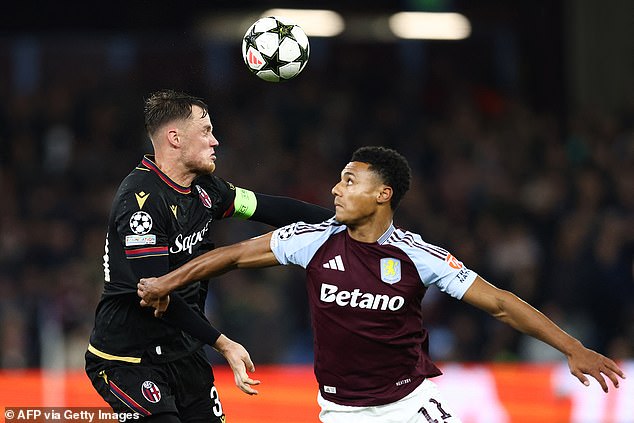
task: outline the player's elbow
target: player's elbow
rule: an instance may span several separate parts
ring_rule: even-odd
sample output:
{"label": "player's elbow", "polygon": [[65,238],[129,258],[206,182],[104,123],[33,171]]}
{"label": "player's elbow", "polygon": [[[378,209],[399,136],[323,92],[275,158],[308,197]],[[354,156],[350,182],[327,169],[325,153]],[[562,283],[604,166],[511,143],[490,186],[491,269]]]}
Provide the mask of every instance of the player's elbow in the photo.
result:
{"label": "player's elbow", "polygon": [[498,289],[495,298],[489,311],[490,315],[499,320],[504,322],[508,322],[509,318],[509,305],[512,301],[513,294],[506,290]]}
{"label": "player's elbow", "polygon": [[510,325],[515,328],[519,326],[524,314],[524,308],[525,303],[514,294],[505,290],[500,290],[496,299],[496,305],[491,315],[500,321]]}

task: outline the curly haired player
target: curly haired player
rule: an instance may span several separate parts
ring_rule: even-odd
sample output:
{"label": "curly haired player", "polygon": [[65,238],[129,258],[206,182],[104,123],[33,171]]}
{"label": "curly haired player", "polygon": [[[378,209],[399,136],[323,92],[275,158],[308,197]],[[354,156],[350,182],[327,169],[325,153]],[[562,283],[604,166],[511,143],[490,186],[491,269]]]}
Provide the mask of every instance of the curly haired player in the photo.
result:
{"label": "curly haired player", "polygon": [[374,422],[379,423],[460,422],[431,379],[442,374],[428,355],[428,335],[423,325],[421,301],[428,287],[434,285],[443,292],[483,310],[516,329],[543,341],[562,352],[566,356],[571,373],[583,383],[588,384],[587,375],[593,376],[607,393],[606,375],[616,387],[624,374],[614,361],[583,346],[581,342],[565,332],[540,312],[513,294],[490,284],[444,249],[425,242],[419,235],[396,227],[393,223],[394,211],[411,183],[408,162],[395,151],[380,147],[365,147],[356,151],[341,173],[341,180],[332,188],[336,216],[319,224],[298,222],[262,236],[207,253],[165,276],[140,280],[138,289],[142,304],[157,307],[156,315],[165,311],[169,292],[200,278],[217,275],[232,269],[296,264],[306,268],[306,278],[314,335],[315,373],[319,386],[320,420],[326,423]]}

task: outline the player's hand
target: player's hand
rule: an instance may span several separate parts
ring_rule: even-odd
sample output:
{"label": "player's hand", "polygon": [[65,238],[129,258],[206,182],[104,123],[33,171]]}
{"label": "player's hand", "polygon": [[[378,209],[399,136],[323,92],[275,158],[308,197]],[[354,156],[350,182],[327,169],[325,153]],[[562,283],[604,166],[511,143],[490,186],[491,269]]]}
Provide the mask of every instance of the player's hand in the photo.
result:
{"label": "player's hand", "polygon": [[161,317],[165,312],[169,304],[169,297],[168,292],[164,292],[164,291],[159,283],[159,278],[151,277],[153,278],[143,278],[137,285],[137,293],[141,299],[140,304],[144,307],[151,307],[155,308],[154,317]]}
{"label": "player's hand", "polygon": [[614,361],[590,349],[581,346],[577,350],[568,357],[568,363],[571,374],[578,378],[584,385],[589,386],[589,381],[586,375],[589,375],[598,381],[604,392],[608,393],[608,385],[606,382],[605,377],[610,379],[615,388],[619,388],[619,377],[625,380],[625,376],[623,372]]}
{"label": "player's hand", "polygon": [[155,308],[154,312],[154,316],[158,318],[162,317],[166,311],[168,306],[170,302],[170,296],[165,297],[156,299],[151,301],[152,302],[147,302],[143,299],[140,300],[140,305],[143,307],[153,307]]}
{"label": "player's hand", "polygon": [[170,301],[169,295],[159,295],[155,294],[151,287],[152,287],[152,280],[156,281],[157,278],[149,278],[143,279],[137,285],[137,294],[141,297],[140,304],[143,307],[151,307],[155,308],[154,315],[156,317],[161,317],[166,311]]}
{"label": "player's hand", "polygon": [[246,349],[240,344],[231,340],[224,335],[220,335],[213,347],[224,356],[233,371],[235,382],[237,387],[247,394],[252,395],[257,395],[258,391],[252,388],[252,386],[259,385],[261,381],[252,379],[247,375],[247,370],[251,372],[255,371],[255,367]]}
{"label": "player's hand", "polygon": [[148,278],[142,278],[137,285],[138,291],[140,296],[148,302],[156,299],[166,297],[170,293],[168,289],[165,288],[165,284],[161,283],[161,278],[153,277]]}

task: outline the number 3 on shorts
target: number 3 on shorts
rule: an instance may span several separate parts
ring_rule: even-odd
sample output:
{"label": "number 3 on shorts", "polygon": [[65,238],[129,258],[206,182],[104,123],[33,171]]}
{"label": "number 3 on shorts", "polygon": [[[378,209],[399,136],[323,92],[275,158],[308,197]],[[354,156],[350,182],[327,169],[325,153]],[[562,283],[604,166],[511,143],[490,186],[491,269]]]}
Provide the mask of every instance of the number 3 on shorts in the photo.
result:
{"label": "number 3 on shorts", "polygon": [[210,396],[214,404],[213,408],[213,412],[216,417],[221,417],[223,414],[222,406],[219,397],[217,390],[215,386],[212,386],[210,393]]}

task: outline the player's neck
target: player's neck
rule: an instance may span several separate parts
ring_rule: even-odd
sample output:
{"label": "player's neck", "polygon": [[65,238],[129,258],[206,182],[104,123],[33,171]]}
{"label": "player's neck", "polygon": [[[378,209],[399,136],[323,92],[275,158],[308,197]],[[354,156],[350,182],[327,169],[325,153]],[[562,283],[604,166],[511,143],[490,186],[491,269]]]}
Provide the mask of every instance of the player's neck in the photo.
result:
{"label": "player's neck", "polygon": [[166,175],[173,181],[183,187],[189,187],[196,176],[196,175],[187,169],[177,160],[170,160],[169,158],[156,154],[155,158],[157,166]]}
{"label": "player's neck", "polygon": [[348,224],[347,227],[348,233],[350,237],[359,242],[370,243],[376,242],[388,229],[392,223],[392,215],[386,216],[376,214],[363,221],[353,224]]}

